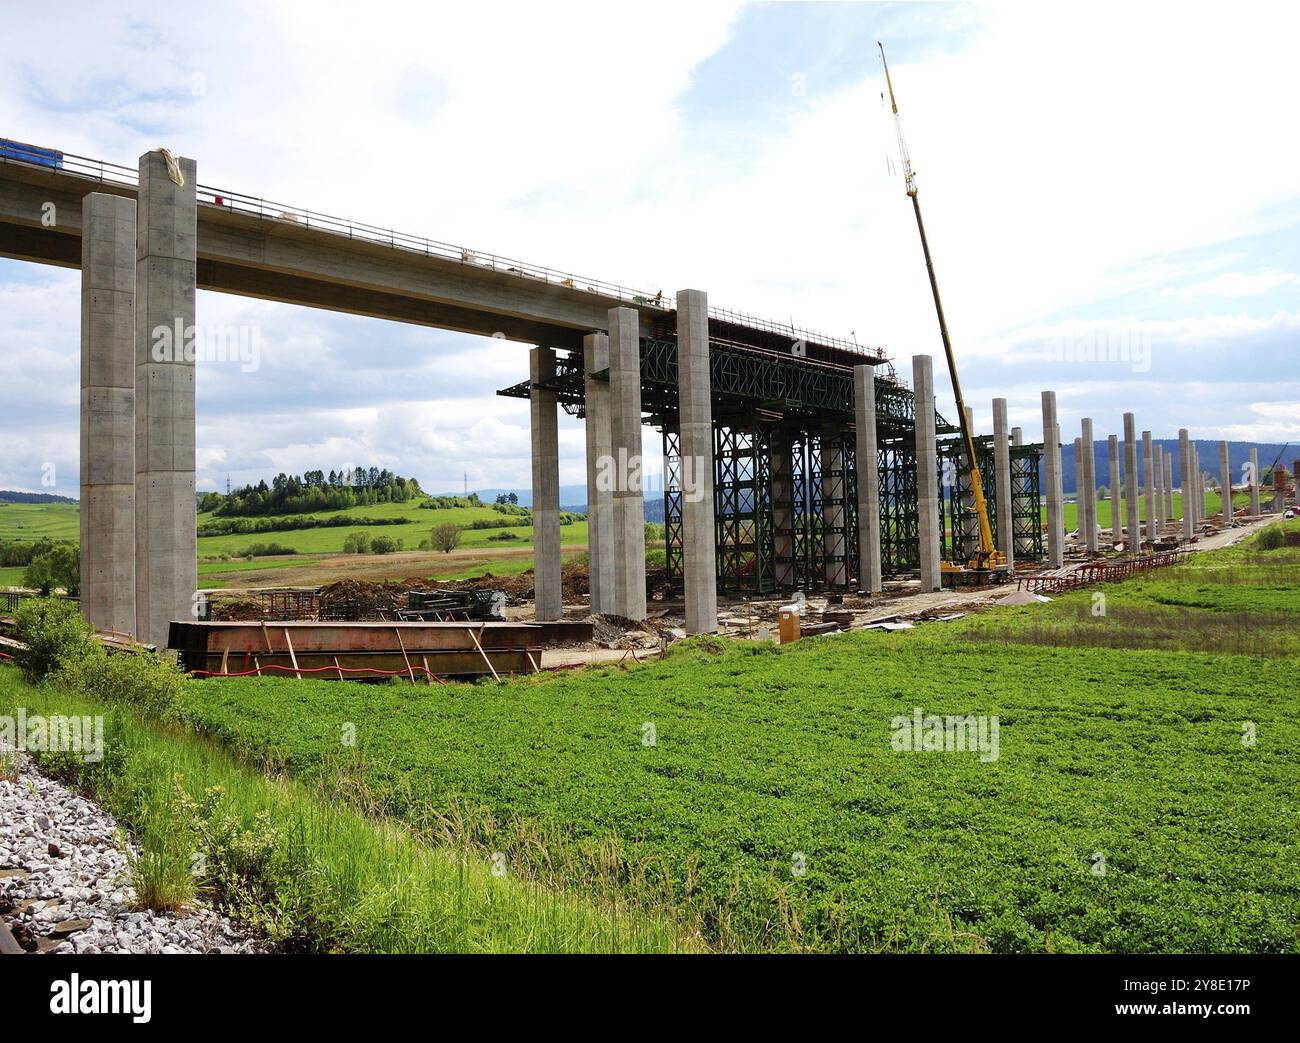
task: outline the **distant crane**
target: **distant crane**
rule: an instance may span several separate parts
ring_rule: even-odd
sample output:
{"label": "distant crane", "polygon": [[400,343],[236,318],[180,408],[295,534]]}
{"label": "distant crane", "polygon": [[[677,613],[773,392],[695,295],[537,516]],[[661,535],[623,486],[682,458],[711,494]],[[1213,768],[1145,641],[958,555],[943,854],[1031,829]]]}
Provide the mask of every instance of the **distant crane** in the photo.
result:
{"label": "distant crane", "polygon": [[934,268],[919,204],[917,187],[882,43],[878,43],[896,131],[907,195],[911,199],[922,246],[935,308],[954,394],[969,471],[968,475],[979,527],[978,550],[963,569],[959,564],[944,562],[943,571],[949,574],[967,572],[979,574],[970,577],[977,580],[987,578],[999,583],[1010,577],[1004,557],[994,546],[984,490],[976,459],[973,435],[968,419]]}

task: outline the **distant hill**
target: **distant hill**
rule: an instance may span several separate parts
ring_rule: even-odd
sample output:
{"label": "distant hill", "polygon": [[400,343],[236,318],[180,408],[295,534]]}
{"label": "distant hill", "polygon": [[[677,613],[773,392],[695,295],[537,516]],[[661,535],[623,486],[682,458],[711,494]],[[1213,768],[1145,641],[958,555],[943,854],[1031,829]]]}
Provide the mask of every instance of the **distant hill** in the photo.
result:
{"label": "distant hill", "polygon": [[54,494],[25,492],[9,490],[0,490],[0,503],[14,503],[31,504],[54,503],[74,504],[80,502],[76,499]]}
{"label": "distant hill", "polygon": [[[1229,459],[1233,482],[1239,484],[1243,482],[1243,466],[1249,462],[1251,448],[1257,449],[1262,481],[1266,476],[1267,470],[1281,454],[1278,464],[1291,471],[1293,459],[1300,459],[1300,445],[1276,443],[1255,443],[1231,441],[1229,445]],[[1193,439],[1192,443],[1197,449],[1203,469],[1211,473],[1217,481],[1219,473],[1219,442],[1215,440]],[[1111,485],[1108,440],[1094,442],[1096,485],[1109,489]],[[1063,436],[1062,453],[1063,491],[1071,494],[1077,492],[1074,475],[1075,465],[1073,438],[1066,441]],[[1181,486],[1177,458],[1179,443],[1177,439],[1153,439],[1153,446],[1159,445],[1165,454],[1173,454],[1175,461],[1173,473],[1175,487]],[[1138,448],[1138,466],[1139,482],[1145,483],[1145,471],[1142,461],[1142,444],[1139,437]],[[1124,462],[1124,443],[1121,437],[1119,447],[1121,470]]]}

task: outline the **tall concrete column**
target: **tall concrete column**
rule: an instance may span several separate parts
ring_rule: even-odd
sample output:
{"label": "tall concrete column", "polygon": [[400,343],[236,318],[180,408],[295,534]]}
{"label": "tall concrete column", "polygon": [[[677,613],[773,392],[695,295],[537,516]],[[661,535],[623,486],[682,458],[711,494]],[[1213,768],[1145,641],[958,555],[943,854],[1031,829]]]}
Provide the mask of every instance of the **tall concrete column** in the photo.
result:
{"label": "tall concrete column", "polygon": [[1174,453],[1165,453],[1165,524],[1169,523],[1174,520]]}
{"label": "tall concrete column", "polygon": [[[1023,520],[1017,525],[1017,518],[1023,519],[1027,510],[1026,497],[1013,495],[1013,530],[1015,555],[1021,560],[1031,560],[1035,557],[1034,553],[1035,539],[1041,528],[1041,520],[1036,518],[1033,523],[1035,527],[1027,532]],[[1019,425],[1011,428],[1011,446],[1024,446],[1023,430]]]}
{"label": "tall concrete column", "polygon": [[1015,557],[1015,543],[1013,527],[1013,513],[1007,400],[1003,398],[994,398],[993,403],[993,428],[997,526],[997,544],[1006,564],[1012,567]]}
{"label": "tall concrete column", "polygon": [[1232,477],[1230,468],[1229,445],[1227,441],[1221,441],[1220,444],[1221,502],[1221,515],[1225,525],[1230,525],[1233,518],[1232,491]]}
{"label": "tall concrete column", "polygon": [[677,334],[681,451],[683,482],[682,528],[686,631],[690,635],[717,631],[717,606],[716,579],[717,565],[714,502],[714,464],[707,296],[703,291],[688,289],[677,293]]}
{"label": "tall concrete column", "polygon": [[1125,548],[1129,552],[1140,551],[1141,541],[1139,518],[1137,451],[1135,417],[1133,413],[1125,413],[1123,417],[1125,446],[1125,483],[1127,539]]}
{"label": "tall concrete column", "polygon": [[860,589],[869,594],[880,593],[883,589],[881,550],[878,455],[874,366],[863,364],[854,367],[855,414],[856,441],[855,446],[858,542],[858,576]]}
{"label": "tall concrete column", "polygon": [[928,592],[941,589],[942,579],[940,561],[939,475],[937,470],[933,362],[929,355],[914,355],[913,360],[913,379],[915,402],[915,421],[919,548],[921,591]]}
{"label": "tall concrete column", "polygon": [[1183,539],[1190,539],[1194,531],[1194,523],[1192,512],[1194,497],[1192,487],[1193,465],[1188,429],[1179,429],[1180,488],[1182,496],[1181,515]]}
{"label": "tall concrete column", "polygon": [[1076,547],[1083,544],[1086,524],[1086,509],[1084,505],[1083,494],[1084,487],[1082,438],[1077,436],[1074,440],[1074,483],[1076,487],[1076,530],[1077,534]]}
{"label": "tall concrete column", "polygon": [[1123,519],[1121,493],[1122,479],[1118,443],[1118,436],[1111,434],[1108,439],[1109,484],[1110,488],[1112,545],[1120,539]]}
{"label": "tall concrete column", "polygon": [[1252,518],[1260,517],[1260,451],[1252,448],[1251,453],[1251,514]]}
{"label": "tall concrete column", "polygon": [[1165,450],[1158,445],[1152,445],[1151,450],[1151,459],[1156,487],[1156,532],[1158,536],[1165,528]]}
{"label": "tall concrete column", "polygon": [[133,635],[136,629],[135,576],[135,358],[136,201],[106,193],[90,193],[83,199],[81,253],[80,567],[82,614],[98,629]]}
{"label": "tall concrete column", "polygon": [[590,608],[593,613],[610,613],[614,611],[615,591],[614,587],[613,480],[616,471],[611,455],[609,381],[595,378],[592,374],[607,370],[609,365],[608,336],[602,332],[584,336],[585,411],[588,523]]}
{"label": "tall concrete column", "polygon": [[197,581],[195,470],[195,364],[193,351],[196,281],[196,162],[179,158],[180,185],[171,180],[163,153],[155,150],[140,157],[137,202],[135,368],[135,509],[136,635],[140,641],[166,647],[170,621],[193,619]]}
{"label": "tall concrete column", "polygon": [[1145,531],[1147,540],[1153,543],[1156,537],[1155,512],[1155,492],[1153,472],[1154,458],[1151,431],[1142,431],[1143,472],[1145,501],[1146,522]]}
{"label": "tall concrete column", "polygon": [[532,506],[534,545],[534,614],[537,621],[560,620],[562,613],[561,551],[559,515],[559,487],[557,405],[557,393],[546,386],[553,383],[555,375],[555,357],[553,349],[540,345],[530,350],[530,383]]}
{"label": "tall concrete column", "polygon": [[645,619],[646,612],[644,522],[641,427],[641,388],[639,346],[639,314],[634,308],[619,307],[608,310],[609,329],[611,446],[618,476],[613,494],[614,516],[614,553],[615,613],[633,620]]}
{"label": "tall concrete column", "polygon": [[1047,504],[1047,565],[1051,568],[1060,568],[1063,564],[1064,541],[1062,459],[1059,445],[1060,435],[1057,414],[1056,392],[1052,391],[1042,391],[1041,396],[1043,423],[1044,460]]}
{"label": "tall concrete column", "polygon": [[821,497],[823,521],[826,576],[827,585],[834,589],[847,587],[848,575],[846,517],[847,477],[842,446],[843,428],[837,423],[827,423],[821,429],[820,438],[822,470],[821,475]]}
{"label": "tall concrete column", "polygon": [[777,586],[783,589],[791,587],[794,581],[794,570],[791,558],[793,554],[793,467],[792,448],[789,437],[778,429],[772,435],[771,462],[771,474],[773,509],[774,560],[774,575]]}
{"label": "tall concrete column", "polygon": [[1082,506],[1085,514],[1086,526],[1084,530],[1085,547],[1090,555],[1098,552],[1097,523],[1094,430],[1092,418],[1083,418],[1081,425],[1081,436],[1083,455],[1083,470],[1084,480]]}
{"label": "tall concrete column", "polygon": [[1199,459],[1199,450],[1193,442],[1191,450],[1193,465],[1193,480],[1192,484],[1193,500],[1193,509],[1192,513],[1194,525],[1198,527],[1203,519],[1204,513],[1203,475]]}

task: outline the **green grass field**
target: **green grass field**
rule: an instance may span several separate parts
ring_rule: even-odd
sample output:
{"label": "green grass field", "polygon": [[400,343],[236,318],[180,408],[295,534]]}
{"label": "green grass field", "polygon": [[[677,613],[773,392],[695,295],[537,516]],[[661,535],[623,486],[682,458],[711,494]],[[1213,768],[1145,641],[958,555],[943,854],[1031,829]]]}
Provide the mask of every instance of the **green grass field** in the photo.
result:
{"label": "green grass field", "polygon": [[[402,539],[405,551],[416,551],[435,525],[451,522],[465,527],[458,550],[531,550],[533,533],[530,523],[505,528],[473,529],[467,527],[480,520],[500,520],[505,516],[489,507],[423,509],[415,502],[352,508],[346,512],[315,512],[315,518],[340,513],[359,518],[403,518],[402,524],[345,526],[223,536],[209,536],[198,538],[198,573],[203,587],[214,588],[239,585],[241,573],[275,569],[292,570],[320,565],[322,556],[342,554],[345,539],[353,533]],[[42,537],[78,541],[79,535],[78,504],[0,504],[0,539],[33,540]],[[503,561],[487,557],[470,565],[461,560],[451,567],[421,566],[430,573],[444,579],[470,578],[491,570],[495,575],[511,575],[533,567],[530,554]],[[294,549],[293,556],[262,557],[251,561],[239,560],[253,544],[274,542]],[[561,540],[565,546],[586,545],[588,534],[586,521],[561,527]],[[0,586],[21,585],[23,568],[0,569]],[[198,514],[197,525],[215,520],[213,513]],[[288,571],[284,582],[293,583],[292,571]],[[499,539],[502,534],[514,535],[514,540]],[[225,561],[213,560],[224,556],[235,560]]]}
{"label": "green grass field", "polygon": [[[857,632],[780,646],[696,640],[660,662],[623,672],[610,669],[445,689],[268,679],[191,684],[186,709],[194,725],[254,763],[269,764],[311,784],[329,784],[343,722],[356,724],[357,766],[351,780],[378,807],[417,830],[442,830],[482,851],[502,851],[520,871],[585,895],[619,894],[640,905],[671,910],[686,930],[728,949],[1190,952],[1300,952],[1300,815],[1293,797],[1300,778],[1300,727],[1293,697],[1295,660],[1240,647],[1239,618],[1277,637],[1276,616],[1300,613],[1294,549],[1263,553],[1236,547],[1130,584],[1066,595],[1053,603],[891,634]],[[1001,724],[999,757],[985,764],[975,752],[897,752],[891,726],[915,707],[933,715],[997,715]],[[1140,612],[1171,612],[1172,629],[1141,630]],[[1091,611],[1098,591],[1108,598],[1102,616]]]}
{"label": "green grass field", "polygon": [[0,663],[0,713],[14,718],[21,706],[30,715],[105,715],[106,757],[93,765],[58,754],[40,756],[45,770],[87,794],[114,815],[152,862],[145,879],[163,876],[169,868],[191,879],[194,851],[202,851],[204,870],[195,883],[201,895],[290,951],[415,953],[432,952],[663,952],[699,946],[675,933],[671,923],[622,910],[609,903],[554,894],[497,868],[489,859],[398,829],[387,821],[341,805],[337,793],[266,776],[200,738],[174,726],[145,720],[128,708],[49,684],[36,687],[23,682],[13,666]]}
{"label": "green grass field", "polygon": [[57,540],[79,541],[79,504],[48,503],[44,504],[21,504],[0,502],[0,539],[35,540],[44,537]]}
{"label": "green grass field", "polygon": [[[1078,526],[1078,501],[1063,504],[1064,521],[1067,531],[1073,531]],[[1098,500],[1098,525],[1104,529],[1111,528],[1111,499],[1107,498]],[[1204,516],[1209,517],[1219,512],[1221,508],[1221,495],[1215,491],[1208,491],[1205,498],[1206,502]],[[1233,497],[1234,508],[1248,506],[1250,502],[1249,494],[1237,493]],[[1174,516],[1179,517],[1182,512],[1182,492],[1175,491],[1173,496]],[[1146,517],[1145,496],[1139,495],[1139,518],[1144,521]],[[1046,519],[1046,509],[1044,505],[1042,518]]]}
{"label": "green grass field", "polygon": [[[359,518],[405,518],[402,524],[375,526],[344,526],[241,535],[201,537],[198,541],[199,557],[213,557],[223,554],[238,556],[254,543],[277,542],[291,547],[300,554],[342,553],[345,539],[350,533],[361,532],[373,537],[381,535],[403,540],[405,549],[416,550],[420,542],[429,538],[430,530],[436,525],[449,522],[466,527],[461,540],[460,548],[526,546],[532,545],[532,524],[492,529],[469,529],[468,525],[481,520],[499,520],[506,516],[487,507],[471,508],[422,509],[414,502],[353,508],[342,513]],[[586,522],[561,527],[562,543],[585,543],[587,538]],[[506,532],[517,536],[513,541],[489,540]],[[198,525],[213,520],[212,513],[198,514]],[[316,517],[325,517],[332,512],[316,512]]]}

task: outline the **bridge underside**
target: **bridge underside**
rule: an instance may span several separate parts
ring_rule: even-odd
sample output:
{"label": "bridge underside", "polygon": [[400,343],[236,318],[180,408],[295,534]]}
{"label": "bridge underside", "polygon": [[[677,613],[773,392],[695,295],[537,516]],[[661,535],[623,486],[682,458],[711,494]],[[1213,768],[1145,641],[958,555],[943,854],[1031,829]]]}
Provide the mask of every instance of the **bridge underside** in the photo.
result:
{"label": "bridge underside", "polygon": [[[797,360],[718,341],[710,335],[709,351],[712,422],[712,505],[716,588],[739,597],[801,591],[846,591],[862,589],[856,425],[851,367]],[[875,382],[880,561],[885,576],[915,575],[920,565],[914,396],[877,362]],[[663,444],[666,563],[669,580],[680,589],[685,584],[684,510],[692,485],[682,446],[679,403],[678,344],[668,337],[640,338],[640,399],[649,423],[661,432]],[[965,562],[979,536],[970,490],[944,483],[944,477],[964,473],[958,429],[936,413],[941,540],[943,557]],[[1041,445],[1013,445],[1009,447],[1013,519],[1018,561],[1042,557],[1039,475]],[[560,408],[589,422],[583,354],[556,352],[552,375],[535,390],[552,395]],[[977,449],[995,543],[998,539],[993,438],[977,438]],[[506,397],[531,398],[536,387],[525,381],[497,392]],[[608,382],[607,368],[590,375]]]}
{"label": "bridge underside", "polygon": [[[531,400],[537,619],[557,619],[561,611],[557,407],[587,418],[592,608],[641,619],[645,613],[644,518],[640,485],[603,488],[595,479],[602,459],[639,460],[645,417],[663,436],[668,469],[665,496],[668,573],[684,590],[688,632],[716,630],[716,592],[760,593],[798,589],[850,590],[874,572],[937,577],[941,539],[958,558],[972,526],[969,496],[921,489],[916,476],[952,473],[938,464],[956,431],[940,417],[914,417],[914,394],[897,381],[884,354],[867,355],[858,345],[711,308],[702,290],[680,290],[674,307],[663,297],[199,185],[194,162],[151,151],[132,169],[0,140],[0,255],[82,269],[82,601],[92,622],[162,644],[170,621],[187,618],[194,595],[194,361],[157,351],[156,332],[194,326],[194,290],[201,288],[532,343],[530,380],[500,393]],[[1038,550],[1037,447],[1016,447],[1013,492],[1018,546]],[[875,456],[870,469],[857,466],[861,443]],[[879,498],[879,517],[867,517],[858,504]],[[922,385],[930,412],[934,395],[927,376]],[[933,520],[936,499],[948,524]]]}

